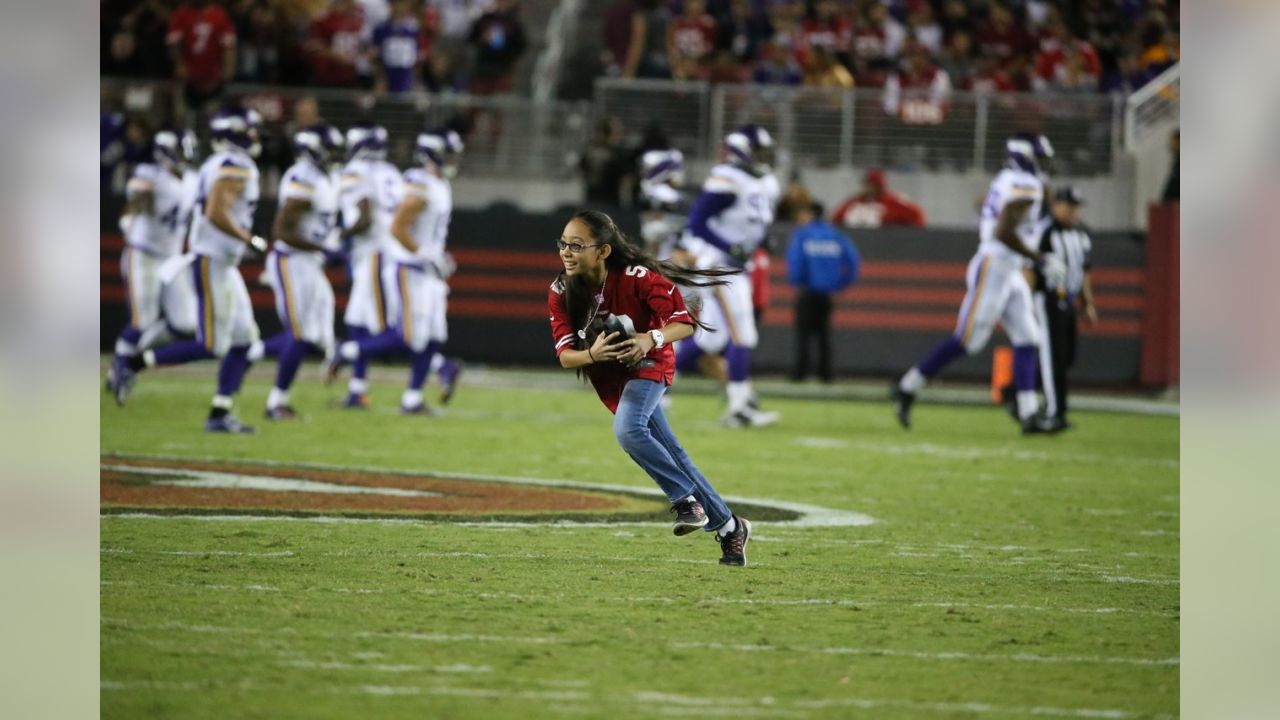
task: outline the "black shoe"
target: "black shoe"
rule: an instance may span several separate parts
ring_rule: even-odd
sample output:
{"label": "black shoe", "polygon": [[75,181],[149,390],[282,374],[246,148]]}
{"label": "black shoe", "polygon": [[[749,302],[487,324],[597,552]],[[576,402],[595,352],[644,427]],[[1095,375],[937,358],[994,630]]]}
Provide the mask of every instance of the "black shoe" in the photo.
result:
{"label": "black shoe", "polygon": [[1057,417],[1050,418],[1037,413],[1027,418],[1021,420],[1022,435],[1043,434],[1055,434],[1065,429],[1066,425]]}
{"label": "black shoe", "polygon": [[750,535],[751,527],[750,522],[744,518],[735,515],[736,527],[734,531],[717,538],[722,550],[722,556],[718,562],[723,565],[744,567],[747,563],[746,548]]}
{"label": "black shoe", "polygon": [[911,429],[911,409],[915,399],[915,394],[906,392],[901,389],[897,381],[891,385],[890,395],[894,405],[894,412],[901,426],[905,429]]}
{"label": "black shoe", "polygon": [[676,515],[673,525],[673,535],[682,536],[693,532],[706,526],[708,519],[701,504],[691,497],[671,506],[670,512]]}

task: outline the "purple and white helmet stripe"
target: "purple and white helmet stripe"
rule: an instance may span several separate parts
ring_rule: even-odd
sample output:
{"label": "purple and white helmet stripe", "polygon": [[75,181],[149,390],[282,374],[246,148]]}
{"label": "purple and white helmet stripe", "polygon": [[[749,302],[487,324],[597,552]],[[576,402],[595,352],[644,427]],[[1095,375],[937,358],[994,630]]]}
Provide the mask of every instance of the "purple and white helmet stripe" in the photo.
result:
{"label": "purple and white helmet stripe", "polygon": [[737,128],[725,137],[724,146],[731,162],[761,174],[769,171],[771,167],[773,142],[769,132],[759,125],[750,124]]}
{"label": "purple and white helmet stripe", "polygon": [[293,146],[296,153],[301,157],[306,157],[318,166],[324,167],[338,158],[343,144],[342,134],[334,127],[326,123],[320,123],[300,130],[293,136]]}
{"label": "purple and white helmet stripe", "polygon": [[651,184],[664,183],[682,184],[684,177],[684,163],[683,154],[678,150],[652,150],[645,153],[641,159],[641,174],[642,182]]}
{"label": "purple and white helmet stripe", "polygon": [[214,150],[238,149],[255,157],[261,150],[258,134],[262,121],[261,117],[257,111],[238,105],[228,105],[219,109],[210,120],[210,128]]}
{"label": "purple and white helmet stripe", "polygon": [[170,168],[174,168],[193,164],[196,158],[198,143],[196,136],[190,129],[164,129],[157,132],[153,139],[153,158],[158,164]]}
{"label": "purple and white helmet stripe", "polygon": [[415,155],[418,162],[425,164],[430,164],[439,169],[448,177],[452,177],[456,170],[457,159],[464,149],[464,145],[460,135],[454,130],[442,128],[430,130],[419,135],[416,142]]}
{"label": "purple and white helmet stripe", "polygon": [[376,159],[381,159],[385,157],[388,135],[384,127],[368,122],[362,122],[348,129],[346,136],[346,143],[349,159],[358,157]]}
{"label": "purple and white helmet stripe", "polygon": [[1031,173],[1039,173],[1047,168],[1054,155],[1053,149],[1047,137],[1043,135],[1028,133],[1020,133],[1010,138],[1006,143],[1006,164],[1011,167]]}

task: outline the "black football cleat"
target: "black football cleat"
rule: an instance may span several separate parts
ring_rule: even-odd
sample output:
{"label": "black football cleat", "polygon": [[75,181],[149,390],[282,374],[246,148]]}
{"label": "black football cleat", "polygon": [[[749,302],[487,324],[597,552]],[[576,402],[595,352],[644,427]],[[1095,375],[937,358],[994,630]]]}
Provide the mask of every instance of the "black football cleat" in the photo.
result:
{"label": "black football cleat", "polygon": [[1023,435],[1048,434],[1055,434],[1065,429],[1066,425],[1060,419],[1047,417],[1038,413],[1027,418],[1021,419],[1021,430]]}
{"label": "black football cleat", "polygon": [[894,405],[894,412],[901,426],[905,429],[911,429],[911,409],[915,399],[915,394],[906,392],[901,389],[897,381],[891,385],[890,395]]}

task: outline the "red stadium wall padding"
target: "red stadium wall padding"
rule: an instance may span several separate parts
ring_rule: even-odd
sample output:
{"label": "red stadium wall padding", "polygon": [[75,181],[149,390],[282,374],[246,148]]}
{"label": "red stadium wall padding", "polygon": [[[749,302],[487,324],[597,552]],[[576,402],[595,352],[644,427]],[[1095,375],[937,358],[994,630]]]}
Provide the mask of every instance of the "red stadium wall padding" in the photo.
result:
{"label": "red stadium wall padding", "polygon": [[1148,212],[1148,231],[1146,245],[1144,295],[1141,330],[1140,384],[1151,387],[1163,387],[1179,384],[1180,350],[1180,208],[1178,203],[1150,204]]}

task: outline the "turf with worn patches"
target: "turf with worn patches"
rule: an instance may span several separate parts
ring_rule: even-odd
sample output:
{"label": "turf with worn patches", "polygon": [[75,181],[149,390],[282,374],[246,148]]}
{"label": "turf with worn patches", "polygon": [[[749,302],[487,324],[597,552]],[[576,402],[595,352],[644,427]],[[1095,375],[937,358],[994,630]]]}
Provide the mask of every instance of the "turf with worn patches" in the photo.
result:
{"label": "turf with worn patches", "polygon": [[[851,717],[1160,717],[1178,713],[1178,420],[1078,412],[1075,430],[1055,438],[1022,438],[999,408],[919,406],[913,432],[899,430],[886,404],[768,400],[784,419],[770,430],[722,431],[715,397],[677,395],[671,421],[693,458],[724,494],[782,499],[868,513],[878,521],[869,527],[803,528],[757,523],[748,569],[720,568],[717,545],[705,534],[675,539],[664,526],[465,526],[456,524],[102,517],[102,716],[109,718],[214,718]],[[168,372],[144,377],[126,409],[102,404],[102,451],[248,460],[254,459],[578,480],[644,487],[649,481],[615,445],[607,413],[590,392],[463,387],[445,418],[399,417],[394,386],[375,386],[375,408],[363,413],[326,408],[338,394],[307,377],[293,403],[310,417],[296,424],[265,426],[256,437],[209,436],[199,431],[213,380]],[[270,373],[258,368],[239,402],[246,421],[259,415]]]}

